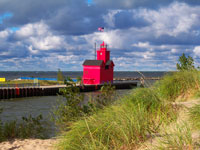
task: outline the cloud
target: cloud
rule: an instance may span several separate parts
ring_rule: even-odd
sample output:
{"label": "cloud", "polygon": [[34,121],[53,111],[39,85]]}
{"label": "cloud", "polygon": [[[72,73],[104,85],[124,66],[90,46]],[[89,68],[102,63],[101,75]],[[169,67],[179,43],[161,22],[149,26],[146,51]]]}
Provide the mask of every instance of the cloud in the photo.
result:
{"label": "cloud", "polygon": [[63,37],[58,35],[53,34],[50,30],[48,26],[43,22],[42,21],[37,23],[32,24],[28,24],[22,27],[18,30],[16,32],[16,38],[20,39],[24,39],[25,42],[30,45],[29,48],[29,49],[31,52],[35,53],[38,52],[33,50],[33,49],[42,50],[53,50],[60,49],[64,47],[65,47],[65,42]]}
{"label": "cloud", "polygon": [[176,36],[181,33],[186,33],[190,32],[192,27],[200,24],[199,19],[199,14],[200,12],[199,7],[192,7],[184,3],[179,3],[175,2],[173,3],[167,7],[164,7],[158,10],[159,11],[153,10],[151,10],[141,9],[141,11],[139,15],[143,16],[147,21],[151,23],[152,27],[154,30],[157,36],[164,35]]}
{"label": "cloud", "polygon": [[196,57],[198,57],[196,56],[200,57],[200,46],[195,46],[193,52],[194,52]]}
{"label": "cloud", "polygon": [[[196,1],[158,1],[114,0],[95,0],[91,1],[83,0],[50,0],[46,1],[32,0],[8,0],[4,1],[0,1],[0,15],[10,11],[13,15],[12,17],[3,19],[3,23],[0,27],[0,60],[4,67],[1,68],[4,70],[21,70],[25,68],[35,70],[56,70],[60,68],[63,70],[82,70],[82,62],[86,59],[94,59],[94,44],[96,41],[98,47],[103,40],[107,43],[111,52],[111,58],[115,61],[115,70],[175,70],[175,65],[179,57],[183,52],[187,55],[193,56],[198,64],[200,55],[199,49],[200,29],[200,4]],[[105,27],[105,32],[98,32],[97,28],[101,26]]]}

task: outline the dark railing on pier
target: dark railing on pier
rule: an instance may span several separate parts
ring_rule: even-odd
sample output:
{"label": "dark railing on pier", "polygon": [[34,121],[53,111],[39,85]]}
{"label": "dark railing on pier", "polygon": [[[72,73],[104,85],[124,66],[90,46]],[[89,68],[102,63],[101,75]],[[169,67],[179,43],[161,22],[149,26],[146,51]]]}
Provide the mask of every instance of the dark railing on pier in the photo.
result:
{"label": "dark railing on pier", "polygon": [[[64,85],[56,85],[54,86],[42,86],[38,87],[36,86],[18,87],[1,87],[0,90],[0,99],[4,99],[19,98],[24,97],[41,96],[54,96],[58,94],[59,94],[59,89],[62,88],[67,87]],[[117,89],[131,89],[135,87],[137,87],[137,82],[121,82],[117,83],[119,82],[111,84]],[[81,85],[77,87],[79,87],[81,92],[89,92],[98,90],[104,85]]]}
{"label": "dark railing on pier", "polygon": [[40,84],[38,83],[26,83],[14,84],[10,84],[0,83],[0,88],[9,88],[22,87],[40,87]]}
{"label": "dark railing on pier", "polygon": [[141,81],[142,80],[159,80],[162,78],[160,77],[127,77],[123,78],[114,78],[114,81],[132,81],[137,80]]}

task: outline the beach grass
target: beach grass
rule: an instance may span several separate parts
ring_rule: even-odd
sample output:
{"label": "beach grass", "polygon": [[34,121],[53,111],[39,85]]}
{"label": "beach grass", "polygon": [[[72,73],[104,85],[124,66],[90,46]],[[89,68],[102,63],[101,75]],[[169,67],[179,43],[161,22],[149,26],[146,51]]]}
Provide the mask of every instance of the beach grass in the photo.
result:
{"label": "beach grass", "polygon": [[171,73],[163,77],[163,79],[157,82],[154,86],[155,89],[159,95],[160,98],[169,101],[174,101],[178,99],[176,98],[179,98],[183,100],[187,99],[192,96],[199,92],[200,86],[200,72],[195,70],[190,70],[192,71],[183,71]]}
{"label": "beach grass", "polygon": [[200,129],[200,104],[198,104],[189,109],[189,111],[190,121],[194,128],[195,129]]}
{"label": "beach grass", "polygon": [[[198,71],[182,71],[169,74],[164,77],[154,85],[148,88],[139,88],[135,89],[129,94],[118,100],[116,103],[101,110],[88,117],[85,117],[71,124],[69,131],[62,133],[60,142],[57,146],[57,149],[62,150],[75,150],[79,149],[84,150],[104,150],[137,149],[154,134],[159,132],[162,127],[175,122],[178,116],[178,108],[170,102],[176,101],[180,96],[185,100],[189,97],[195,95],[195,93],[199,92],[200,77]],[[159,143],[159,149],[170,148],[170,144],[174,148],[190,148],[194,144],[191,138],[191,131],[187,124],[184,124],[180,126],[178,125],[174,128],[173,135],[167,136]],[[195,111],[200,109],[195,108],[191,114],[196,114],[200,113]],[[167,131],[165,135],[168,135]]]}
{"label": "beach grass", "polygon": [[164,134],[163,132],[163,137],[159,140],[157,145],[153,148],[156,150],[165,150],[169,149],[178,150],[190,150],[197,149],[197,146],[195,141],[192,137],[192,132],[191,127],[188,123],[184,122],[178,122],[180,123],[176,123],[173,128],[166,130]]}
{"label": "beach grass", "polygon": [[165,123],[169,123],[176,119],[176,114],[172,107],[163,103],[157,96],[155,93],[147,88],[140,88],[135,90],[129,95],[122,98],[118,104],[108,107],[103,110],[98,112],[90,117],[87,117],[72,124],[71,129],[67,132],[66,132],[62,138],[62,142],[58,146],[58,150],[71,150],[80,149],[87,150],[91,149],[95,150],[104,149],[122,149],[126,148],[137,147],[141,143],[148,139],[152,133],[158,132],[161,124]]}

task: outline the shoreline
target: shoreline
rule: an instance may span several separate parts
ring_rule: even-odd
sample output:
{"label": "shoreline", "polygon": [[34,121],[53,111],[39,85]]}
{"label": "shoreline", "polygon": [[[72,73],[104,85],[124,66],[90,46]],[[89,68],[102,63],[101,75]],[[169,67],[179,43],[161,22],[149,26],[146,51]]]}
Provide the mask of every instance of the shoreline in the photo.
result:
{"label": "shoreline", "polygon": [[16,139],[8,141],[1,142],[0,145],[0,150],[53,150],[57,140],[56,138],[52,138],[50,139]]}

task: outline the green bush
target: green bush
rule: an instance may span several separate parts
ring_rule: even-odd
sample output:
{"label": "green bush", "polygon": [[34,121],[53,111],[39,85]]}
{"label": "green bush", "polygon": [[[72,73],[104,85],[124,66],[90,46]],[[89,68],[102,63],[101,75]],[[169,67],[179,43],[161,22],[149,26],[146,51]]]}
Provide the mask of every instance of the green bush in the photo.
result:
{"label": "green bush", "polygon": [[[75,82],[73,82],[73,80],[69,78],[68,77],[65,81],[65,83],[67,87],[65,88],[60,89],[60,92],[62,95],[62,97],[60,96],[60,100],[59,98],[56,105],[53,109],[52,112],[52,119],[61,130],[67,130],[69,126],[71,123],[72,122],[77,120],[84,115],[83,110],[83,109],[80,104],[84,101],[84,94],[81,94],[80,91],[79,87],[77,87]],[[64,99],[62,98],[63,97],[64,97]]]}
{"label": "green bush", "polygon": [[190,96],[190,94],[192,94],[198,91],[200,86],[200,73],[197,71],[183,71],[179,72],[175,72],[167,75],[162,79],[156,83],[154,87],[157,92],[158,94],[159,92],[159,96],[161,99],[165,99],[169,101],[174,101],[180,96]]}
{"label": "green bush", "polygon": [[22,121],[16,121],[16,120],[3,123],[1,123],[0,128],[0,142],[6,140],[17,138],[25,139],[26,138],[45,138],[47,137],[46,133],[46,129],[45,128],[42,124],[41,122],[42,118],[42,116],[40,115],[36,117],[35,118],[30,115],[29,117],[22,117]]}
{"label": "green bush", "polygon": [[52,113],[52,119],[56,124],[62,132],[63,131],[68,130],[70,125],[75,121],[76,121],[86,116],[88,116],[96,112],[100,109],[102,109],[106,106],[111,105],[114,100],[114,96],[113,98],[115,88],[110,84],[103,84],[105,85],[101,87],[100,93],[95,99],[91,98],[86,104],[84,97],[84,93],[80,93],[80,89],[72,79],[68,78],[64,81],[67,86],[67,87],[60,90],[60,93],[63,95],[58,100],[56,106],[53,108]]}
{"label": "green bush", "polygon": [[64,77],[63,74],[60,69],[58,69],[57,78],[58,81],[64,81]]}
{"label": "green bush", "polygon": [[176,64],[177,68],[177,70],[182,71],[184,71],[189,70],[187,71],[191,70],[195,70],[196,69],[194,65],[194,61],[192,57],[188,56],[187,58],[183,52],[182,56],[180,56],[178,61],[180,62]]}

